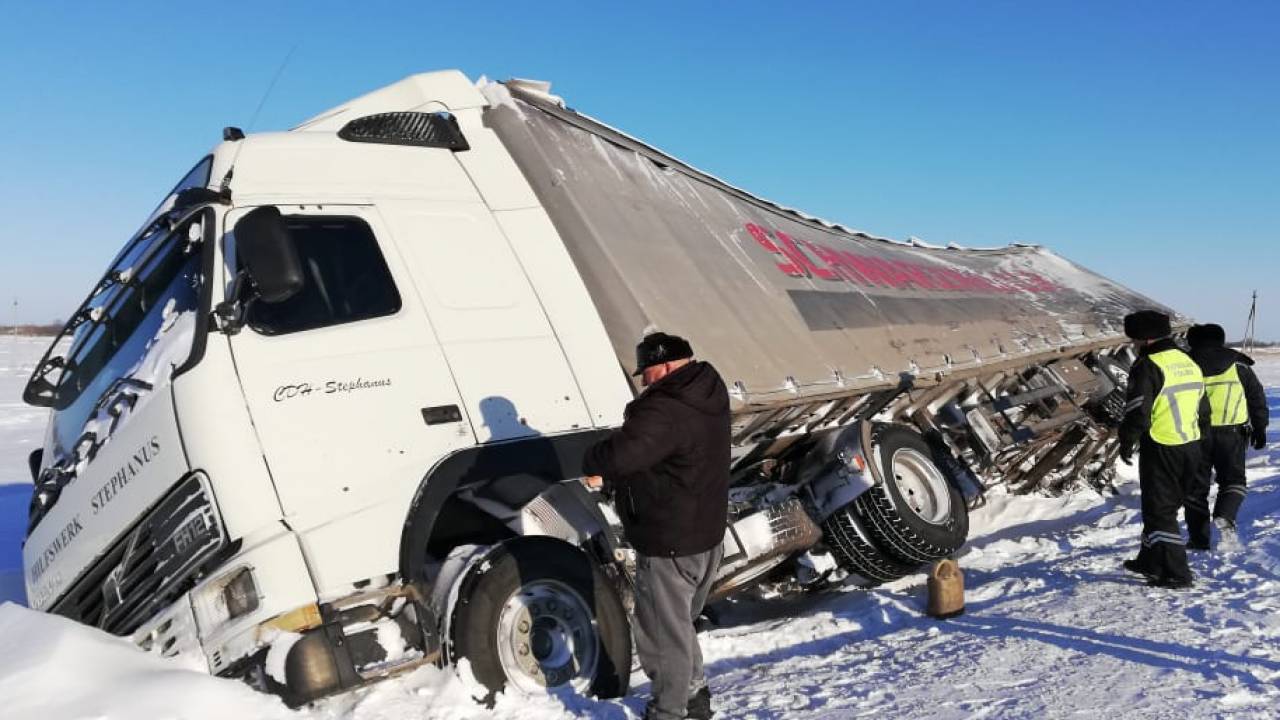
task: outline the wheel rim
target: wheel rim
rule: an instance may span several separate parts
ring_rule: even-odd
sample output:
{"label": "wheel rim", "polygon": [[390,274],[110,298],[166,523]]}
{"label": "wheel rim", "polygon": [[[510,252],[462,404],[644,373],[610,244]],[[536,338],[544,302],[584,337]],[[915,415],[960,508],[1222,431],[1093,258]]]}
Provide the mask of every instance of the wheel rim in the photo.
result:
{"label": "wheel rim", "polygon": [[511,684],[526,693],[569,684],[578,691],[588,689],[595,675],[599,652],[598,635],[591,612],[579,594],[568,586],[554,580],[539,580],[522,585],[506,602],[499,617],[497,632],[499,657],[503,670]]}
{"label": "wheel rim", "polygon": [[927,456],[912,448],[901,448],[893,454],[891,463],[892,475],[902,498],[909,509],[924,521],[936,525],[945,524],[951,517],[951,504],[950,487],[936,466]]}

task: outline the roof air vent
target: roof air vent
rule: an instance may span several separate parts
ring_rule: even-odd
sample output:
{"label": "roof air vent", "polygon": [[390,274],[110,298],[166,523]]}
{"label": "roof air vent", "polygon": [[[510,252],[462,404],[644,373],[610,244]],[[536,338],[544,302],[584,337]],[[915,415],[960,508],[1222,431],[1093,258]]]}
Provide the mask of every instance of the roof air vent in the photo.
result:
{"label": "roof air vent", "polygon": [[338,136],[346,141],[438,148],[460,151],[468,150],[469,146],[454,116],[444,112],[431,113],[415,112],[390,112],[365,116],[350,121],[338,132]]}

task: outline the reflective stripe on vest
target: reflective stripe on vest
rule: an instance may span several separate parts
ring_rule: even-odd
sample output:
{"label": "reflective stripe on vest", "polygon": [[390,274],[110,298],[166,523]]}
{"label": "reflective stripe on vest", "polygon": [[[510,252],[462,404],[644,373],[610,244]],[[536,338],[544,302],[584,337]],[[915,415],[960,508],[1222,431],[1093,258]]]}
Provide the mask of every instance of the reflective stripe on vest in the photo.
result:
{"label": "reflective stripe on vest", "polygon": [[1174,349],[1152,354],[1148,356],[1163,372],[1163,385],[1155,399],[1151,417],[1150,438],[1163,445],[1182,445],[1201,439],[1198,419],[1199,405],[1204,392],[1204,378],[1198,366],[1182,351]]}
{"label": "reflective stripe on vest", "polygon": [[1228,426],[1244,424],[1248,420],[1243,388],[1239,378],[1236,364],[1232,363],[1228,370],[1220,374],[1205,378],[1205,387],[1212,410],[1211,421],[1212,426]]}

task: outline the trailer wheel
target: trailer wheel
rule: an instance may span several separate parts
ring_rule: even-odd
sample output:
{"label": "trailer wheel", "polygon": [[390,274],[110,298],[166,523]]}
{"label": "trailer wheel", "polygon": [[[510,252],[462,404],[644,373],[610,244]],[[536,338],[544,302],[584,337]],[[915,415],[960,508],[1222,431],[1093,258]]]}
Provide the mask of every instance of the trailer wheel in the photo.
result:
{"label": "trailer wheel", "polygon": [[632,648],[628,620],[616,590],[584,552],[553,538],[528,537],[506,542],[495,553],[463,579],[450,628],[452,660],[467,658],[474,677],[490,691],[484,702],[491,706],[497,693],[509,686],[526,693],[544,692],[549,688],[566,686],[604,698],[623,696],[628,689]]}
{"label": "trailer wheel", "polygon": [[878,425],[873,430],[872,447],[876,448],[883,481],[869,489],[854,501],[855,508],[877,546],[888,555],[903,563],[926,563],[949,556],[962,546],[968,535],[968,510],[962,497],[933,458],[933,451],[922,436],[913,430],[902,425]]}
{"label": "trailer wheel", "polygon": [[875,547],[870,534],[855,512],[854,504],[850,503],[827,519],[823,525],[824,537],[841,566],[846,570],[857,575],[866,582],[858,583],[864,587],[872,587],[904,577],[918,568],[918,563],[907,564],[887,555]]}

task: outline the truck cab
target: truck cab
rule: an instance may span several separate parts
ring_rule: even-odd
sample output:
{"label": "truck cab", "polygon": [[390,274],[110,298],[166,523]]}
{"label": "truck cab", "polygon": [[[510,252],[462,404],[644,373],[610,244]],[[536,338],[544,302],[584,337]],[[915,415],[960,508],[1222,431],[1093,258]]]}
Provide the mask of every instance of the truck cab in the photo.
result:
{"label": "truck cab", "polygon": [[[24,552],[31,606],[67,615],[171,654],[196,653],[218,674],[245,673],[277,639],[315,631],[318,662],[297,644],[293,666],[324,664],[326,676],[259,678],[300,701],[439,654],[440,598],[432,598],[429,573],[456,547],[519,535],[522,506],[579,474],[580,453],[601,428],[618,423],[631,393],[588,296],[541,206],[479,114],[485,100],[460,73],[448,72],[415,77],[325,113],[288,132],[243,136],[233,131],[188,173],[121,253],[36,371],[26,399],[54,408]],[[337,640],[343,622],[357,616],[376,630],[366,646]],[[568,504],[605,524],[585,490],[573,490]],[[450,499],[460,486],[480,495],[467,504]],[[333,660],[334,647],[352,647],[350,657]],[[272,211],[268,230],[251,218]]]}

